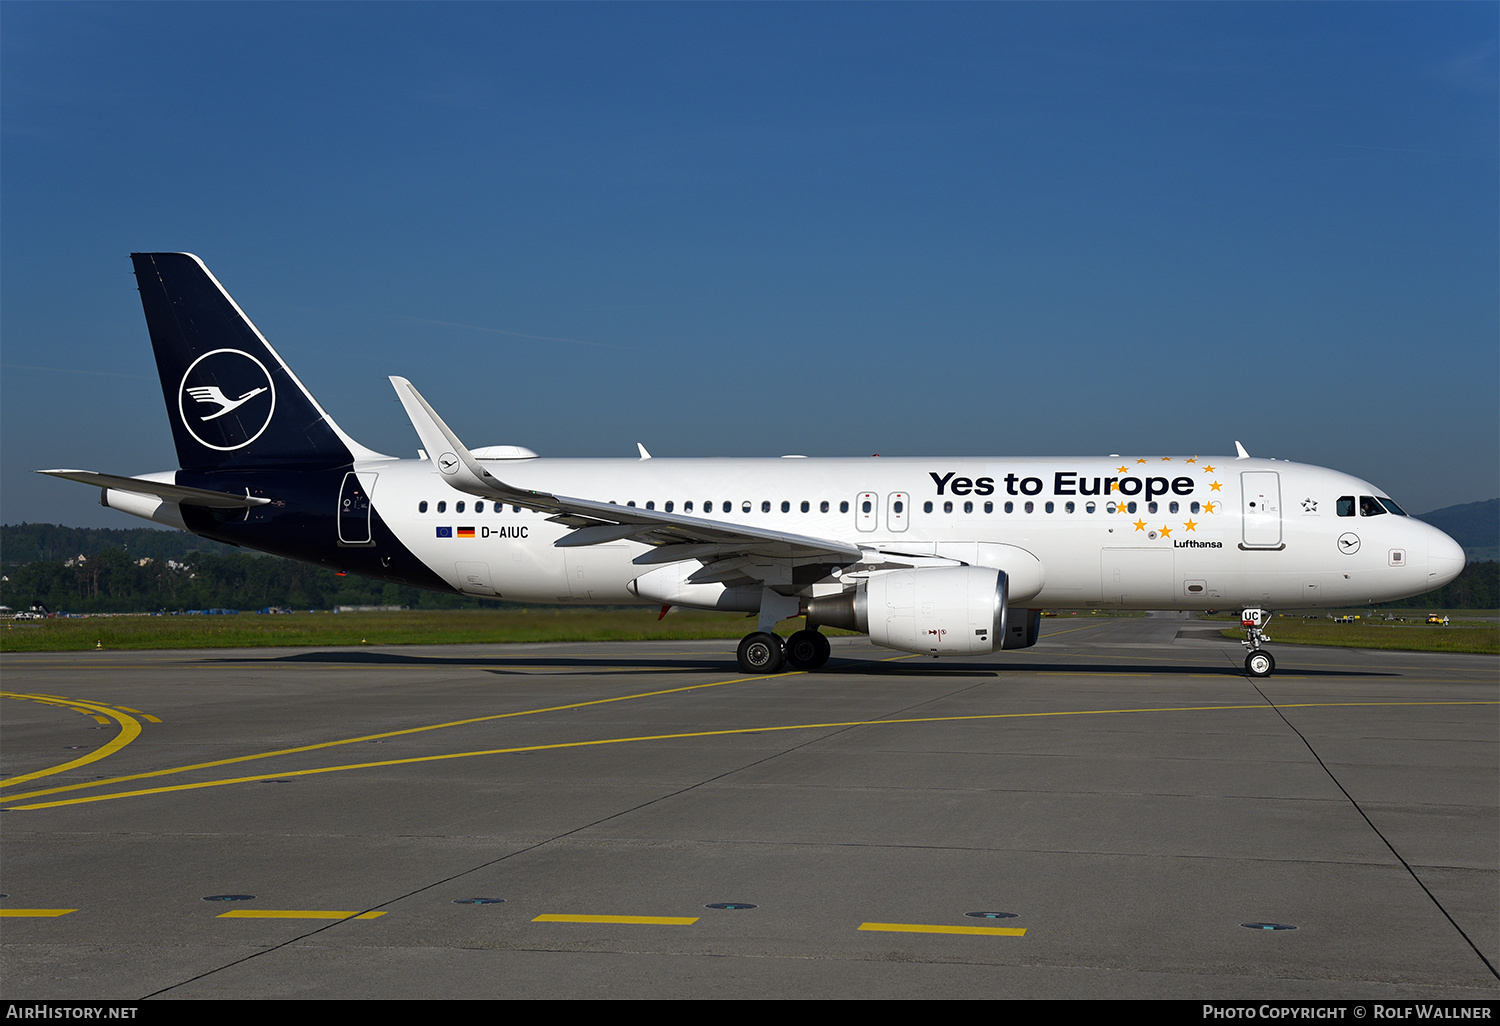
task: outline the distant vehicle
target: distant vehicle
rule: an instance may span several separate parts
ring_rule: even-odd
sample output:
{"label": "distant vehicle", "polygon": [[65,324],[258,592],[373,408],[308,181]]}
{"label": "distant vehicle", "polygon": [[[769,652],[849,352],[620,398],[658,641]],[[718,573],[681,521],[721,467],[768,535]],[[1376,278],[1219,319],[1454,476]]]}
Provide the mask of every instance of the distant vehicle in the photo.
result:
{"label": "distant vehicle", "polygon": [[1430,625],[1436,625],[1449,626],[1449,618],[1446,616],[1441,616],[1437,614],[1430,614],[1427,618],[1426,623]]}

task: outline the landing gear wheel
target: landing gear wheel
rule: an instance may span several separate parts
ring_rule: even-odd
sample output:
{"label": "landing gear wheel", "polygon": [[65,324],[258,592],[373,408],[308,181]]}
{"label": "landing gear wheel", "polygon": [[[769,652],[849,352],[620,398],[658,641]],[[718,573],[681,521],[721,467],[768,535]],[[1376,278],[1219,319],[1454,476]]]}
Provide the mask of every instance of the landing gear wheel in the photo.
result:
{"label": "landing gear wheel", "polygon": [[786,655],[788,663],[794,668],[807,670],[819,668],[827,662],[831,653],[830,643],[818,630],[804,629],[793,634],[786,640]]}
{"label": "landing gear wheel", "polygon": [[1269,677],[1275,670],[1275,661],[1269,652],[1261,651],[1254,651],[1247,655],[1245,662],[1246,672],[1253,677]]}
{"label": "landing gear wheel", "polygon": [[785,660],[785,650],[783,641],[779,636],[766,632],[757,632],[746,636],[739,644],[737,656],[740,669],[745,673],[764,674],[776,673],[780,670]]}

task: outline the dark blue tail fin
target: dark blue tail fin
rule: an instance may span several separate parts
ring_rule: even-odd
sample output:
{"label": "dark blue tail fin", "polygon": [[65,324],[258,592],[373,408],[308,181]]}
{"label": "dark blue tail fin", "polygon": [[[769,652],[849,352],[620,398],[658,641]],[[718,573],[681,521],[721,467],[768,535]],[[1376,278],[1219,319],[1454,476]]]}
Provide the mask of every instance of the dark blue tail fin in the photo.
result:
{"label": "dark blue tail fin", "polygon": [[333,466],[373,454],[345,436],[196,255],[180,253],[131,254],[181,467],[188,469],[242,468],[289,465]]}

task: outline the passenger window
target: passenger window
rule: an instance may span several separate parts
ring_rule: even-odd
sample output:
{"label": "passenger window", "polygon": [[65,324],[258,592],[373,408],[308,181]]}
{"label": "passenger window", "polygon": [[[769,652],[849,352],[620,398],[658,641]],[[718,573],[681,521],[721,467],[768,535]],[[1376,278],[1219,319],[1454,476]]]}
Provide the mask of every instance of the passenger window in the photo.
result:
{"label": "passenger window", "polygon": [[771,505],[769,501],[762,501],[761,506],[761,511],[764,513],[768,513],[771,509]]}
{"label": "passenger window", "polygon": [[1169,505],[1169,512],[1172,514],[1177,514],[1179,511],[1179,503],[1176,501],[1172,501]]}
{"label": "passenger window", "polygon": [[455,504],[455,513],[463,513],[465,510],[465,502],[461,500]]}
{"label": "passenger window", "polygon": [[1087,514],[1092,514],[1096,512],[1096,504],[1091,501],[1086,504],[1085,510]]}
{"label": "passenger window", "polygon": [[994,509],[994,505],[992,501],[986,501],[984,504],[984,512],[987,514],[992,514]]}
{"label": "passenger window", "polygon": [[802,513],[806,513],[810,511],[810,504],[807,500],[803,500],[800,504],[800,510]]}
{"label": "passenger window", "polygon": [[723,502],[722,509],[723,513],[728,513],[732,512],[732,503],[727,500]]}
{"label": "passenger window", "polygon": [[674,510],[674,504],[672,500],[667,500],[664,505],[664,511],[670,513]]}
{"label": "passenger window", "polygon": [[475,513],[484,513],[484,505],[483,501],[477,501],[475,504]]}
{"label": "passenger window", "polygon": [[425,499],[419,502],[419,513],[426,513],[428,510],[428,503]]}
{"label": "passenger window", "polygon": [[[849,510],[849,505],[848,501],[841,501],[840,506],[840,513],[847,513]],[[928,512],[930,512],[930,503]]]}
{"label": "passenger window", "polygon": [[902,514],[904,511],[904,503],[898,500],[894,504],[893,509],[894,513],[898,515]]}
{"label": "passenger window", "polygon": [[1199,502],[1195,501],[1190,504],[1190,512],[1195,515],[1201,512],[1201,507]]}
{"label": "passenger window", "polygon": [[694,504],[691,500],[684,502],[684,513],[691,513],[694,508]]}
{"label": "passenger window", "polygon": [[[820,512],[825,513],[829,512],[830,508],[830,503],[825,500],[820,503]],[[868,512],[868,509],[865,511]]]}
{"label": "passenger window", "polygon": [[1106,504],[1105,511],[1110,514],[1115,514],[1118,509],[1117,505],[1112,500]]}
{"label": "passenger window", "polygon": [[924,502],[923,511],[926,513],[933,513],[933,503],[929,501]]}
{"label": "passenger window", "polygon": [[781,512],[786,513],[790,511],[790,502],[783,500],[780,507],[781,508]]}
{"label": "passenger window", "polygon": [[[636,505],[634,500],[627,500],[627,507],[635,507]],[[461,506],[463,506],[461,502],[459,512],[462,512]]]}
{"label": "passenger window", "polygon": [[1065,503],[1065,512],[1070,514],[1074,513],[1076,509],[1074,501],[1069,501]]}
{"label": "passenger window", "polygon": [[437,512],[442,513],[446,512],[446,501],[439,501],[437,505]]}
{"label": "passenger window", "polygon": [[944,506],[944,513],[952,513],[953,509],[953,503],[950,501],[945,501]]}
{"label": "passenger window", "polygon": [[1045,503],[1044,509],[1046,513],[1054,513],[1054,503],[1050,501]]}
{"label": "passenger window", "polygon": [[649,510],[655,510],[654,500],[648,500],[645,505],[645,508]]}
{"label": "passenger window", "polygon": [[1129,513],[1133,514],[1137,512],[1137,503],[1134,501],[1130,501],[1126,507]]}
{"label": "passenger window", "polygon": [[973,505],[972,501],[965,501],[963,509],[964,513],[968,514],[973,512]]}
{"label": "passenger window", "polygon": [[742,512],[747,514],[751,512],[752,506],[751,502],[747,500],[742,502]]}
{"label": "passenger window", "polygon": [[1009,514],[1014,512],[1014,503],[1008,500],[1004,505],[1004,512]]}
{"label": "passenger window", "polygon": [[1147,511],[1152,514],[1158,513],[1158,504],[1154,501],[1147,503]]}
{"label": "passenger window", "polygon": [[1024,505],[1025,512],[1029,514],[1034,512],[1035,506],[1034,502],[1028,500]]}
{"label": "passenger window", "polygon": [[[865,500],[862,504],[861,508],[863,513],[867,514],[872,511],[872,504],[869,500]],[[826,510],[826,503],[825,505],[825,512]]]}
{"label": "passenger window", "polygon": [[1359,511],[1361,517],[1368,517],[1384,515],[1386,511],[1377,501],[1374,497],[1363,495],[1359,497]]}
{"label": "passenger window", "polygon": [[1353,517],[1355,514],[1355,500],[1353,495],[1348,496],[1342,496],[1337,499],[1336,506],[1337,517]]}

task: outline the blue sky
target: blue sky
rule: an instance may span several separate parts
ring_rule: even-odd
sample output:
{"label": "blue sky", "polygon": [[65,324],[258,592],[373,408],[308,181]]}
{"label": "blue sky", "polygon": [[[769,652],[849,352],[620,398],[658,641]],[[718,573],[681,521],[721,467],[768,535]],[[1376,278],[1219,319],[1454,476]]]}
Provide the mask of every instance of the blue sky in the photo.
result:
{"label": "blue sky", "polygon": [[31,475],[45,466],[137,473],[176,466],[127,253],[179,249],[199,254],[343,427],[371,447],[409,456],[418,444],[384,376],[408,375],[471,446],[516,442],[553,456],[632,455],[639,439],[656,455],[1225,453],[1238,437],[1251,451],[1364,475],[1415,511],[1500,495],[1500,118],[1496,4],[6,4],[0,6],[0,520],[136,527],[84,488]]}

